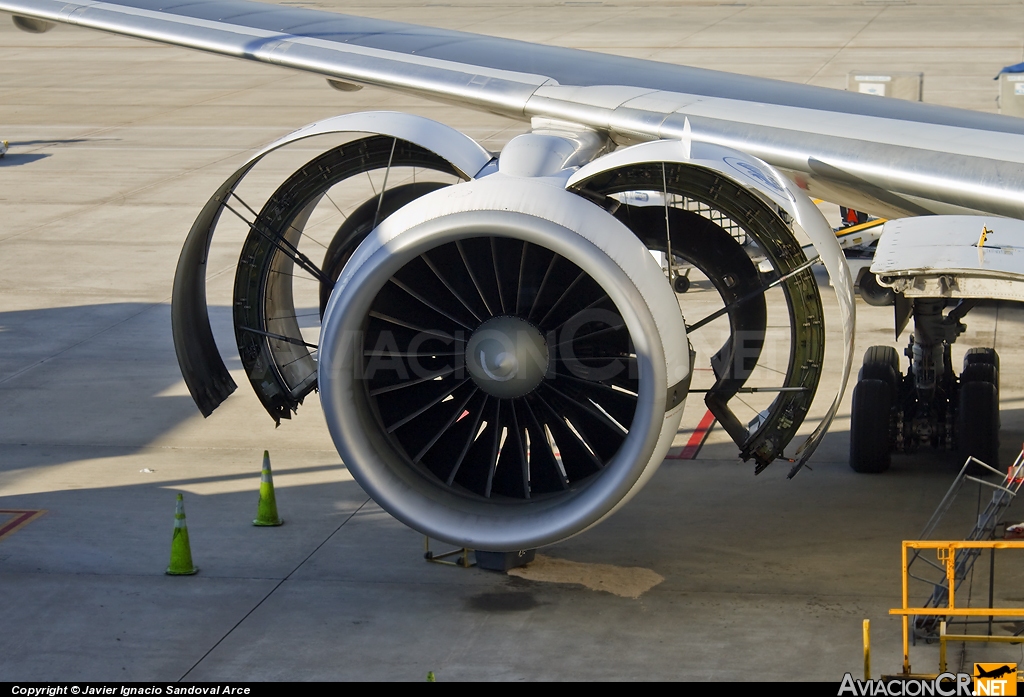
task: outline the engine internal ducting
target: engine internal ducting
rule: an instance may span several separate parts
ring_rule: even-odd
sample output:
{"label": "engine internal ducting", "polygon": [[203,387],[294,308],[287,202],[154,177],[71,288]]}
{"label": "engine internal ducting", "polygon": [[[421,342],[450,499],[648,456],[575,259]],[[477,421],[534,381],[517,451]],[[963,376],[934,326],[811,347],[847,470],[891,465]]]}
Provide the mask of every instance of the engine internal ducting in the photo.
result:
{"label": "engine internal ducting", "polygon": [[[808,261],[784,219],[758,196],[715,172],[678,163],[639,163],[602,173],[577,185],[583,195],[609,197],[631,191],[662,191],[682,202],[701,204],[693,207],[716,211],[733,223],[773,265],[771,277],[763,278],[738,240],[708,216],[669,205],[621,205],[614,212],[649,248],[667,253],[702,270],[722,298],[729,324],[729,337],[710,361],[717,380],[705,395],[706,405],[740,448],[743,459],[754,458],[759,471],[783,453],[807,414],[821,375],[824,350],[823,312],[816,281],[810,268],[799,269]],[[747,425],[737,416],[730,403],[748,379],[761,354],[767,327],[764,285],[785,276],[781,285],[791,320],[790,353],[777,397],[755,421]],[[687,319],[688,326],[697,326],[701,319]]]}
{"label": "engine internal ducting", "polygon": [[412,200],[447,183],[435,181],[392,183],[393,188],[369,199],[346,217],[325,246],[302,244],[302,237],[313,211],[333,187],[376,170],[403,171],[409,169],[458,177],[453,167],[437,155],[412,143],[382,136],[371,136],[331,149],[307,163],[274,192],[252,224],[241,253],[235,279],[234,320],[239,355],[252,384],[263,405],[275,420],[290,418],[306,395],[316,387],[316,360],[300,330],[293,293],[297,271],[302,271],[318,285],[318,306],[321,316],[339,275],[349,257],[375,225]]}

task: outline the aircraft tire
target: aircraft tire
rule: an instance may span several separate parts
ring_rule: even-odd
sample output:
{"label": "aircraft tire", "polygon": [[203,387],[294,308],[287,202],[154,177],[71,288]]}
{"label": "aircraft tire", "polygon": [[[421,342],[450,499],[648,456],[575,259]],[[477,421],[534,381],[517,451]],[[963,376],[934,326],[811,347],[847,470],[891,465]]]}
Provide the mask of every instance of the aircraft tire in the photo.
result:
{"label": "aircraft tire", "polygon": [[865,353],[858,379],[859,381],[872,380],[880,380],[887,383],[890,387],[893,400],[897,398],[902,375],[899,356],[897,350],[890,346],[872,346]]}
{"label": "aircraft tire", "polygon": [[979,381],[992,383],[995,387],[998,395],[999,387],[999,356],[993,348],[970,348],[964,358],[963,370],[960,377],[961,382]]}
{"label": "aircraft tire", "polygon": [[858,473],[880,473],[889,469],[891,463],[890,442],[890,420],[892,401],[891,385],[882,380],[874,379],[860,380],[853,390],[850,439],[850,467]]}
{"label": "aircraft tire", "polygon": [[[959,453],[962,460],[972,456],[998,470],[999,432],[999,410],[998,393],[995,386],[991,382],[978,380],[961,383],[959,399]],[[973,475],[990,474],[989,471],[974,465],[968,468],[968,473]]]}
{"label": "aircraft tire", "polygon": [[965,353],[963,364],[965,369],[970,365],[977,363],[986,363],[994,366],[998,371],[999,365],[999,358],[998,354],[994,348],[986,347],[975,347],[970,349]]}
{"label": "aircraft tire", "polygon": [[999,385],[999,371],[993,364],[976,362],[966,365],[960,376],[961,383],[970,382],[986,382],[994,385],[998,393]]}
{"label": "aircraft tire", "polygon": [[[971,348],[964,357],[964,367],[960,377],[961,384],[968,382],[984,382],[992,384],[995,388],[996,394],[996,403],[998,408],[999,390],[1000,386],[999,375],[999,358],[995,350],[991,348]],[[998,411],[995,423],[999,424]]]}

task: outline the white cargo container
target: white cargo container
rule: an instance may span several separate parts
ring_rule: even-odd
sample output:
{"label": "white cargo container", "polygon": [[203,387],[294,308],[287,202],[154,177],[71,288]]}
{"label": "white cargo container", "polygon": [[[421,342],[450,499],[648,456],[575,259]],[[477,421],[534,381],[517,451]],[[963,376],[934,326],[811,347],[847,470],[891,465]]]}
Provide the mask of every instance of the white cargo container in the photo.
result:
{"label": "white cargo container", "polygon": [[853,71],[848,74],[847,85],[847,90],[880,96],[891,97],[913,101],[923,101],[923,72],[889,71]]}
{"label": "white cargo container", "polygon": [[1000,113],[1011,116],[1024,117],[1024,73],[1010,73],[1004,72],[999,75],[999,109]]}

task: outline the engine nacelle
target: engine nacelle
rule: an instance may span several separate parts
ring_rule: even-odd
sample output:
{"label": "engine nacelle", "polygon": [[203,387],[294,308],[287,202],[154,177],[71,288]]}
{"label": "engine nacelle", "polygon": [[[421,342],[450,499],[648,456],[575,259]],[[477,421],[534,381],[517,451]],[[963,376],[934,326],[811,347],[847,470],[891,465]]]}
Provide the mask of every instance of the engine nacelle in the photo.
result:
{"label": "engine nacelle", "polygon": [[[256,154],[230,177],[204,207],[181,252],[172,303],[172,328],[184,381],[205,416],[236,388],[213,339],[205,298],[206,255],[221,214],[227,209],[249,227],[236,271],[233,304],[235,337],[244,373],[265,408],[278,423],[296,413],[304,398],[318,389],[333,440],[353,476],[385,510],[430,537],[476,549],[507,551],[548,545],[588,529],[626,502],[653,474],[677,432],[701,327],[727,315],[727,340],[709,347],[714,383],[703,389],[708,407],[758,471],[783,454],[808,411],[822,373],[824,314],[811,266],[793,235],[794,222],[811,237],[835,282],[846,339],[846,372],[852,334],[852,289],[838,243],[810,200],[763,162],[721,146],[668,140],[618,149],[601,133],[552,124],[512,140],[497,159],[464,134],[419,116],[379,112],[339,116],[301,129]],[[302,138],[341,132],[354,136],[309,161],[285,180],[257,211],[240,183],[266,154]],[[765,292],[779,287],[789,315],[789,353],[782,370],[767,369],[776,385],[749,385],[768,332]],[[695,321],[689,338],[673,286],[651,252],[661,253],[673,282],[683,262],[704,273],[721,308]],[[742,391],[773,394],[746,424],[729,402]],[[839,397],[798,453],[794,473],[813,451],[838,406]],[[753,252],[765,255],[773,270],[765,276],[750,259]]]}
{"label": "engine nacelle", "polygon": [[589,528],[628,500],[661,463],[677,431],[690,374],[686,335],[674,295],[649,250],[609,213],[549,180],[498,175],[429,193],[389,217],[359,248],[338,280],[322,324],[319,371],[321,401],[334,441],[354,477],[385,510],[427,535],[475,549],[512,550],[548,545]]}

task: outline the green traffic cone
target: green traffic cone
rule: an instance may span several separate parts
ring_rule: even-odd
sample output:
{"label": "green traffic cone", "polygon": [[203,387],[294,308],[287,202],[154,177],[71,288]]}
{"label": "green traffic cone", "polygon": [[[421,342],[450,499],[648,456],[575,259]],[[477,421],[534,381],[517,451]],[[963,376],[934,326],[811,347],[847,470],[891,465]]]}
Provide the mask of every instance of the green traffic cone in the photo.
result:
{"label": "green traffic cone", "polygon": [[193,575],[199,570],[193,564],[183,502],[183,496],[180,492],[177,496],[175,516],[175,522],[172,540],[170,563],[165,573],[171,575]]}
{"label": "green traffic cone", "polygon": [[260,486],[257,516],[253,523],[257,526],[279,526],[283,523],[278,514],[270,465],[269,452],[264,450],[264,455]]}

